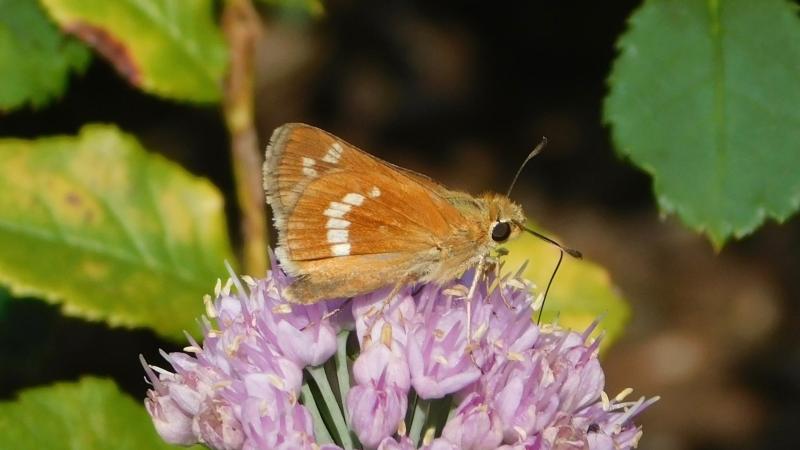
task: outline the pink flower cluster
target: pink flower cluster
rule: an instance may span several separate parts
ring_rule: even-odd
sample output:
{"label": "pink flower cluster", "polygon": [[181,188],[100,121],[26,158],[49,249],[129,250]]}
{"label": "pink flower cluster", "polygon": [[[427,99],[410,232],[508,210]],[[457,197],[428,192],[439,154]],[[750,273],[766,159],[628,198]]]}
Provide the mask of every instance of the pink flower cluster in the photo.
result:
{"label": "pink flower cluster", "polygon": [[[158,432],[166,442],[184,445],[202,443],[214,449],[434,449],[626,449],[635,447],[642,432],[631,419],[657,399],[625,402],[626,391],[611,400],[603,391],[604,377],[597,355],[599,341],[588,338],[593,327],[580,334],[551,326],[539,327],[531,321],[533,299],[525,282],[517,277],[500,279],[490,273],[472,298],[469,320],[464,296],[473,276],[471,272],[447,286],[428,285],[405,289],[389,302],[384,302],[387,291],[308,306],[287,304],[281,294],[290,281],[276,266],[265,279],[257,281],[244,277],[244,285],[235,277],[224,287],[218,286],[216,299],[207,298],[207,317],[203,318],[203,346],[191,339],[185,353],[162,353],[175,372],[144,365],[152,386],[144,402]],[[346,341],[353,329],[359,346],[353,362],[347,354]]]}

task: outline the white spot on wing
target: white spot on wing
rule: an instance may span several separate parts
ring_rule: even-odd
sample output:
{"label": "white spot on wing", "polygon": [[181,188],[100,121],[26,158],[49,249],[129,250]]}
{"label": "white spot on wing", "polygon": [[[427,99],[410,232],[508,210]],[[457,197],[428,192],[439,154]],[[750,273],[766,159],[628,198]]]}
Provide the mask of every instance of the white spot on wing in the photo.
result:
{"label": "white spot on wing", "polygon": [[355,193],[347,193],[342,200],[342,202],[353,206],[360,206],[364,202],[365,198],[363,195]]}
{"label": "white spot on wing", "polygon": [[349,239],[349,231],[340,229],[332,229],[327,231],[327,239],[328,243],[332,244],[343,243],[347,243]]}
{"label": "white spot on wing", "polygon": [[307,177],[316,177],[319,173],[313,168],[316,163],[314,159],[306,157],[302,157],[303,170],[303,174]]}
{"label": "white spot on wing", "polygon": [[373,186],[369,193],[369,196],[372,198],[376,198],[380,196],[381,195],[381,191],[380,190],[377,186]]}
{"label": "white spot on wing", "polygon": [[326,228],[331,229],[345,229],[349,227],[352,222],[338,218],[331,218],[327,221]]}
{"label": "white spot on wing", "polygon": [[331,245],[331,251],[333,256],[346,256],[350,254],[351,247],[349,243],[344,243],[340,244]]}
{"label": "white spot on wing", "polygon": [[343,148],[339,142],[334,142],[328,150],[322,160],[328,163],[333,164],[337,164],[343,152]]}
{"label": "white spot on wing", "polygon": [[350,205],[334,201],[329,203],[329,207],[323,213],[325,216],[335,218],[341,218],[353,207]]}

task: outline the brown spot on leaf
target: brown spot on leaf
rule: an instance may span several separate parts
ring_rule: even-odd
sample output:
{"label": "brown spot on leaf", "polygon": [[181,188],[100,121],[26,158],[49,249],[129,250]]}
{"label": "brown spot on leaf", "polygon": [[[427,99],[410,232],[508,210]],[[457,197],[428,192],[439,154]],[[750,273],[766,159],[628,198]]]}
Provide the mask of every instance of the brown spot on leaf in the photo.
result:
{"label": "brown spot on leaf", "polygon": [[73,206],[77,206],[81,204],[81,199],[79,195],[73,192],[69,192],[65,197],[67,203]]}
{"label": "brown spot on leaf", "polygon": [[78,193],[71,191],[64,195],[64,199],[67,205],[73,209],[76,213],[81,215],[84,224],[89,224],[94,220],[95,214],[90,205],[86,204],[85,199]]}
{"label": "brown spot on leaf", "polygon": [[64,30],[68,33],[73,34],[86,43],[94,48],[104,57],[109,60],[119,73],[131,83],[136,86],[139,86],[141,82],[141,72],[127,47],[107,30],[98,26],[80,21],[76,21],[65,25]]}

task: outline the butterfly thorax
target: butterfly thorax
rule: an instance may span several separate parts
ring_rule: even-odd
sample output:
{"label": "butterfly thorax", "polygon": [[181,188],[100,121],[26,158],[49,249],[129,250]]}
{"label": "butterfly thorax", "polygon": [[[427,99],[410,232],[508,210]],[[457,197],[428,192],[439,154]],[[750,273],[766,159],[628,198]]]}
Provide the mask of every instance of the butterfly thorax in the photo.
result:
{"label": "butterfly thorax", "polygon": [[[447,191],[445,198],[461,213],[459,219],[450,223],[450,231],[439,244],[440,252],[436,258],[436,263],[429,266],[431,270],[423,277],[423,281],[432,281],[443,282],[457,277],[470,268],[475,266],[481,258],[487,256],[500,245],[518,236],[525,219],[521,207],[502,195],[494,193],[486,193],[479,197],[473,197],[466,193]],[[497,226],[503,230],[496,230]]]}

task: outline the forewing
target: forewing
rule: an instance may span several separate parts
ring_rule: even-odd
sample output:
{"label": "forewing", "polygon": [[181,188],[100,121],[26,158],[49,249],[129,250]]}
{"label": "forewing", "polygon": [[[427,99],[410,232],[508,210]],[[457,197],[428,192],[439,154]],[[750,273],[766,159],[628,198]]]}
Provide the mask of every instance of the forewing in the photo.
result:
{"label": "forewing", "polygon": [[[421,175],[392,166],[319,129],[301,124],[288,124],[274,132],[265,163],[265,185],[269,202],[272,206],[279,237],[278,254],[285,268],[294,275],[307,275],[304,261],[362,255],[403,255],[421,252],[435,252],[439,243],[445,239],[451,229],[463,226],[464,216],[448,201],[445,189]],[[348,270],[343,263],[341,271]]]}

